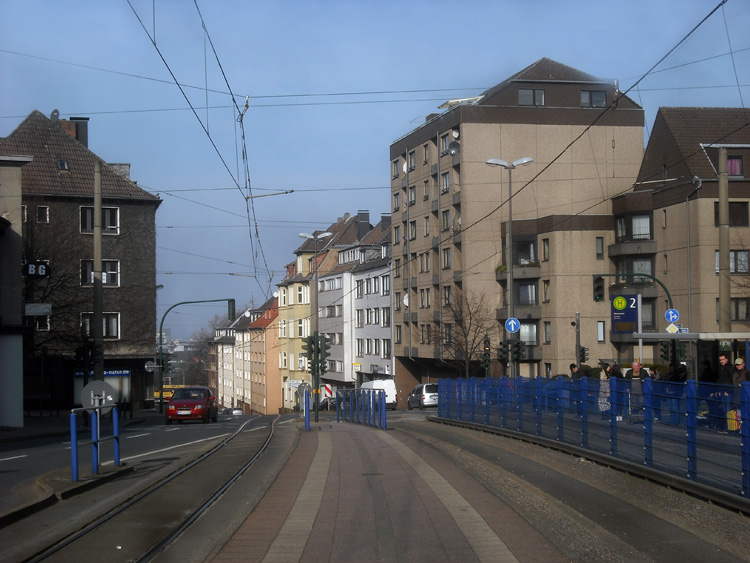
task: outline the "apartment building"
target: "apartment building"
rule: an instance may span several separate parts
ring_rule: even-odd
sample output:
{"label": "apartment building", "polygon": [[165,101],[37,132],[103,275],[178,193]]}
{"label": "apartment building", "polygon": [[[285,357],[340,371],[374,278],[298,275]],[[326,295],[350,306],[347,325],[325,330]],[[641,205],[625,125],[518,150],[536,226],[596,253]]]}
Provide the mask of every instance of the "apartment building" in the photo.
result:
{"label": "apartment building", "polygon": [[[7,137],[0,140],[0,155],[29,155],[32,159],[22,167],[21,223],[23,236],[23,262],[28,266],[22,298],[26,306],[24,342],[24,390],[29,408],[38,408],[35,398],[48,396],[48,407],[66,408],[78,403],[81,389],[88,376],[84,371],[83,342],[90,337],[94,306],[93,273],[95,166],[101,164],[102,224],[102,288],[104,355],[104,377],[119,393],[121,399],[130,400],[137,409],[153,397],[154,375],[145,371],[145,363],[155,356],[153,337],[156,320],[155,213],[162,200],[137,186],[130,178],[130,164],[106,164],[88,148],[89,134],[88,118],[60,119],[57,110],[49,118],[35,110]],[[35,277],[29,267],[43,264],[48,275]]]}
{"label": "apartment building", "polygon": [[[464,376],[455,353],[455,320],[466,322],[466,313],[456,309],[456,303],[483,303],[479,311],[494,311],[493,354],[506,335],[503,324],[511,315],[520,321],[520,339],[527,345],[518,373],[525,376],[564,374],[575,357],[577,329],[581,344],[591,350],[591,358],[612,358],[612,345],[606,340],[610,315],[609,304],[592,299],[592,274],[611,271],[606,249],[615,242],[611,199],[630,190],[643,156],[644,110],[618,90],[617,80],[599,78],[544,57],[475,98],[446,101],[442,113],[428,116],[424,124],[395,141],[390,147],[392,204],[394,347],[397,386],[406,388],[434,378]],[[505,160],[512,169],[486,165],[489,159]],[[506,374],[505,366],[493,361],[492,375]],[[510,289],[509,284],[511,262],[514,270]],[[572,326],[578,312],[581,324]],[[476,375],[484,375],[475,362]]]}

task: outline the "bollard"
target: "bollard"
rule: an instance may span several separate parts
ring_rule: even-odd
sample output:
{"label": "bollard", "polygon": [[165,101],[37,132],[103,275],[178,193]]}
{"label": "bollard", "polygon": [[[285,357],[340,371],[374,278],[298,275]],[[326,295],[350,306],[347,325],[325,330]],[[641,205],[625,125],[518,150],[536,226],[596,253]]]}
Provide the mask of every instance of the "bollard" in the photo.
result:
{"label": "bollard", "polygon": [[310,411],[309,407],[310,399],[309,391],[305,391],[304,400],[304,407],[305,413],[304,417],[305,423],[305,427],[306,431],[310,432]]}
{"label": "bollard", "polygon": [[72,482],[78,482],[78,467],[77,424],[77,416],[75,412],[71,412],[70,415],[71,448],[71,466]]}
{"label": "bollard", "polygon": [[98,439],[99,411],[97,410],[91,414],[91,429],[92,451],[92,472],[94,475],[98,474],[99,464],[99,446]]}
{"label": "bollard", "polygon": [[114,465],[118,468],[120,465],[120,450],[119,427],[119,413],[117,408],[113,408],[113,427],[114,449]]}

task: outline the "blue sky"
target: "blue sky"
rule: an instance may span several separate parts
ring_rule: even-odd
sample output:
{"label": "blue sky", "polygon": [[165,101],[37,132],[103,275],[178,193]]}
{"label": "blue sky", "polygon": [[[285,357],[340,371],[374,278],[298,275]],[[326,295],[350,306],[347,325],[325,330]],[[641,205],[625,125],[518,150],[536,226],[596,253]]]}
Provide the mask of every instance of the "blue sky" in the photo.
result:
{"label": "blue sky", "polygon": [[[528,1],[257,1],[185,0],[0,0],[0,137],[9,134],[30,111],[90,117],[89,147],[108,162],[131,162],[131,178],[164,200],[157,214],[157,244],[158,320],[170,305],[183,301],[235,298],[238,304],[260,304],[272,293],[301,241],[297,234],[323,228],[347,212],[369,209],[373,223],[390,210],[389,144],[419,124],[446,99],[476,95],[545,56],[597,76],[619,80],[621,90],[627,90],[665,56],[719,4],[718,0],[633,0],[626,4],[592,1]],[[750,99],[750,4],[747,0],[728,0],[629,94],[646,111],[646,135],[660,106],[747,106]],[[223,304],[182,306],[170,312],[165,323],[175,337],[186,338],[225,311]],[[242,138],[228,88],[241,109],[250,95],[244,122],[248,177],[241,160]],[[254,196],[288,190],[294,194],[255,198],[247,219],[248,182]],[[171,76],[170,69],[195,109],[195,115]]]}

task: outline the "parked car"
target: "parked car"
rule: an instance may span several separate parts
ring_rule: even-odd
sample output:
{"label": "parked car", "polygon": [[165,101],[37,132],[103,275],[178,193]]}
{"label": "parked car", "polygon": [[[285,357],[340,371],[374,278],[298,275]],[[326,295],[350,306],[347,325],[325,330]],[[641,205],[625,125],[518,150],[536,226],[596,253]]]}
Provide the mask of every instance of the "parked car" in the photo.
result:
{"label": "parked car", "polygon": [[236,416],[245,414],[241,408],[234,408],[232,409],[231,410],[231,414]]}
{"label": "parked car", "polygon": [[337,399],[334,397],[327,397],[320,400],[319,406],[319,410],[336,410]]}
{"label": "parked car", "polygon": [[422,409],[426,407],[436,407],[438,404],[438,384],[434,383],[417,385],[409,394],[407,400],[407,404],[409,411],[415,407]]}
{"label": "parked car", "polygon": [[397,404],[397,391],[394,379],[390,378],[391,379],[379,379],[362,383],[361,389],[373,391],[384,391],[385,393],[386,409],[396,410]]}
{"label": "parked car", "polygon": [[215,398],[208,387],[184,387],[175,390],[167,406],[165,417],[166,424],[170,424],[175,420],[181,422],[184,420],[202,420],[205,424],[210,420],[214,422],[218,421],[218,407]]}

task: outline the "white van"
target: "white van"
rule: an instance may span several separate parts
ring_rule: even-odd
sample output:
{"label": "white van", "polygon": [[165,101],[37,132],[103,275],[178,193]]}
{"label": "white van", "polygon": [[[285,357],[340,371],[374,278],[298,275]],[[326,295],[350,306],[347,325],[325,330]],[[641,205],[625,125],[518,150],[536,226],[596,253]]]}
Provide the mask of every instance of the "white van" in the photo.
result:
{"label": "white van", "polygon": [[364,389],[380,391],[385,391],[386,401],[386,409],[396,410],[397,402],[397,393],[394,379],[379,379],[377,380],[362,383],[361,388]]}

